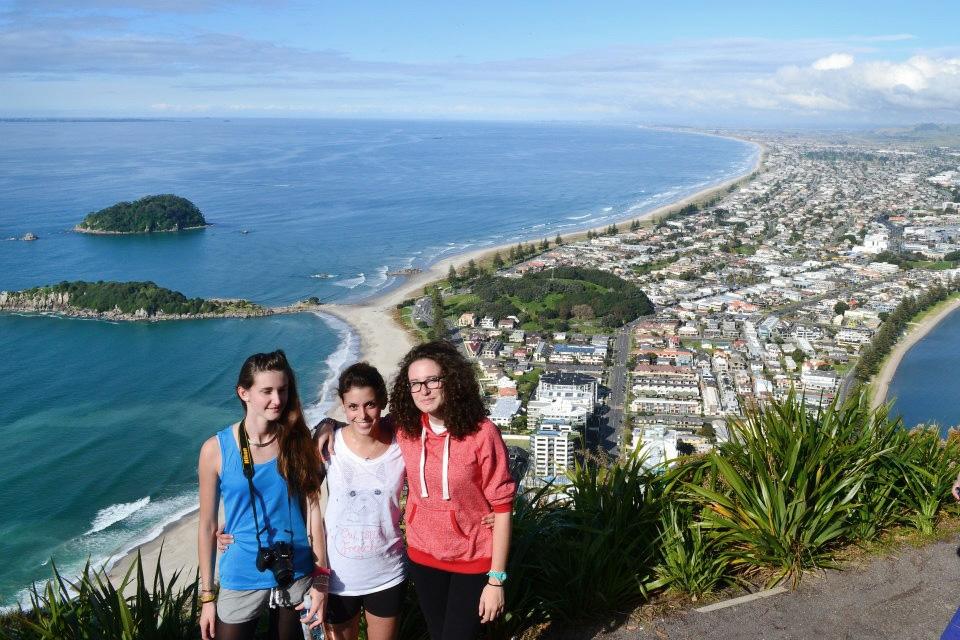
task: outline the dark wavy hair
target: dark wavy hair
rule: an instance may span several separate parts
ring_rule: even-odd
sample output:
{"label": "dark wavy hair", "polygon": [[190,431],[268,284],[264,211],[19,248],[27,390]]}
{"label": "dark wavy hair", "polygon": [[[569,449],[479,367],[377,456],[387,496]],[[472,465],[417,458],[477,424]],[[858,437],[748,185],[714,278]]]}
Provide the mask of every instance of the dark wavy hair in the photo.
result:
{"label": "dark wavy hair", "polygon": [[480,387],[472,365],[451,343],[437,340],[415,346],[403,358],[390,395],[390,413],[396,425],[410,436],[419,437],[421,433],[421,412],[414,403],[410,388],[408,374],[410,365],[417,360],[428,359],[438,364],[442,375],[443,402],[439,409],[439,414],[452,437],[461,439],[478,431],[481,423],[487,415],[487,410],[482,400]]}
{"label": "dark wavy hair", "polygon": [[[270,353],[257,353],[247,358],[241,368],[236,385],[248,390],[253,388],[257,372],[278,371],[284,373],[287,380],[288,394],[287,401],[277,421],[272,424],[272,430],[277,434],[278,444],[278,471],[286,481],[290,492],[303,497],[319,496],[321,483],[319,454],[304,419],[300,398],[298,392],[294,373],[283,351],[277,350]],[[246,414],[246,405],[241,398],[241,403]]]}
{"label": "dark wavy hair", "polygon": [[345,393],[353,388],[371,388],[374,392],[378,406],[382,409],[386,408],[388,403],[388,394],[385,382],[377,368],[366,362],[357,362],[344,370],[340,375],[338,381],[338,394],[342,401]]}

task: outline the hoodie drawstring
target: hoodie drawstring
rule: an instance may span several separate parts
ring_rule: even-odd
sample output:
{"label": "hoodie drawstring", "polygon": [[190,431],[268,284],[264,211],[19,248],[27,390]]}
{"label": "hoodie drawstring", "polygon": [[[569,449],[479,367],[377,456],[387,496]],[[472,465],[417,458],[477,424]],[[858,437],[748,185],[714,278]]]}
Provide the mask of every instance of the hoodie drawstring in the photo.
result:
{"label": "hoodie drawstring", "polygon": [[[431,429],[425,414],[422,420],[421,441],[421,447],[419,465],[420,480],[421,490],[420,494],[423,499],[429,497],[425,475],[426,454],[425,445],[427,435],[427,429]],[[447,432],[440,436],[445,438],[442,460],[442,496],[443,500],[450,501],[448,474],[449,462],[450,434]]]}

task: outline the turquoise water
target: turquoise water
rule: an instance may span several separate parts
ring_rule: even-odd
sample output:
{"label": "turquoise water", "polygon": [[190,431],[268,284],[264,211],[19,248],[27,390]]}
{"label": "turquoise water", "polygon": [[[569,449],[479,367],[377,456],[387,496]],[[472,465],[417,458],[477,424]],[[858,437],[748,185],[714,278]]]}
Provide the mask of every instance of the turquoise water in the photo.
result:
{"label": "turquoise water", "polygon": [[48,561],[53,555],[62,569],[75,570],[87,556],[98,562],[157,535],[162,525],[196,507],[196,461],[200,444],[220,427],[238,418],[238,401],[231,392],[243,354],[283,347],[299,373],[300,394],[315,401],[331,367],[321,366],[338,347],[337,335],[316,315],[302,314],[255,320],[212,320],[157,324],[111,323],[70,319],[0,316],[0,375],[6,391],[0,407],[6,454],[0,473],[0,537],[4,562],[0,595],[6,603],[26,584],[49,573]]}
{"label": "turquoise water", "polygon": [[900,363],[889,388],[888,398],[895,399],[892,415],[902,415],[906,426],[911,427],[920,424],[938,424],[944,434],[948,428],[960,425],[960,379],[953,370],[960,357],[960,313],[954,311],[943,320],[909,350]]}
{"label": "turquoise water", "polygon": [[[73,279],[151,280],[191,296],[242,297],[273,305],[312,296],[343,301],[371,296],[397,283],[386,271],[407,266],[424,267],[446,255],[482,246],[554,236],[556,232],[599,225],[663,204],[747,170],[756,159],[756,147],[729,139],[624,127],[407,122],[185,120],[156,122],[0,122],[0,290],[8,290]],[[89,557],[98,562],[156,534],[163,525],[195,506],[195,459],[202,440],[239,415],[232,388],[242,358],[256,350],[286,349],[301,379],[301,392],[314,415],[321,412],[330,374],[356,356],[356,340],[341,323],[307,314],[277,318],[129,324],[0,315],[0,382],[7,393],[0,405],[0,426],[6,446],[0,470],[0,604],[11,602],[25,586],[48,575],[51,556],[69,573]],[[89,211],[154,193],[176,193],[194,201],[214,226],[200,232],[104,238],[69,231]],[[29,231],[41,237],[37,242],[7,241]]]}

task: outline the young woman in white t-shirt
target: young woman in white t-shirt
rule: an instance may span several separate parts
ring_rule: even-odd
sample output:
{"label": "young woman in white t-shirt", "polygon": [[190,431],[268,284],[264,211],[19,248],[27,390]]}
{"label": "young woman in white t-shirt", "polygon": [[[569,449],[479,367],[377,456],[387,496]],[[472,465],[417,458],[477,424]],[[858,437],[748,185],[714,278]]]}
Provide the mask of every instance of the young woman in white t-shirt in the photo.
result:
{"label": "young woman in white t-shirt", "polygon": [[325,463],[329,497],[324,517],[331,574],[326,618],[335,640],[355,640],[358,636],[360,610],[365,614],[368,640],[392,640],[397,636],[399,616],[406,590],[406,566],[404,542],[400,528],[400,500],[405,481],[404,462],[393,431],[379,415],[388,403],[386,386],[379,371],[364,361],[348,367],[339,377],[338,392],[347,420],[346,425],[335,433],[337,455]]}

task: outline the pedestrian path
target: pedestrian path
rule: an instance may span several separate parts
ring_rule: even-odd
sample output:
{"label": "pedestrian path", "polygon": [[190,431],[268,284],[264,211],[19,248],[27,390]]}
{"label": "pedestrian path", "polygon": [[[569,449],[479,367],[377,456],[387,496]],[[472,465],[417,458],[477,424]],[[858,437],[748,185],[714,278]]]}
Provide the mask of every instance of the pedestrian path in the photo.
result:
{"label": "pedestrian path", "polygon": [[607,640],[633,639],[640,640],[806,640],[813,639],[834,640],[937,640],[960,603],[960,538],[953,536],[947,541],[933,543],[919,549],[906,547],[889,556],[867,559],[842,571],[832,571],[805,577],[798,590],[705,613],[690,610],[662,620],[641,624],[628,623],[611,632],[579,636]]}

